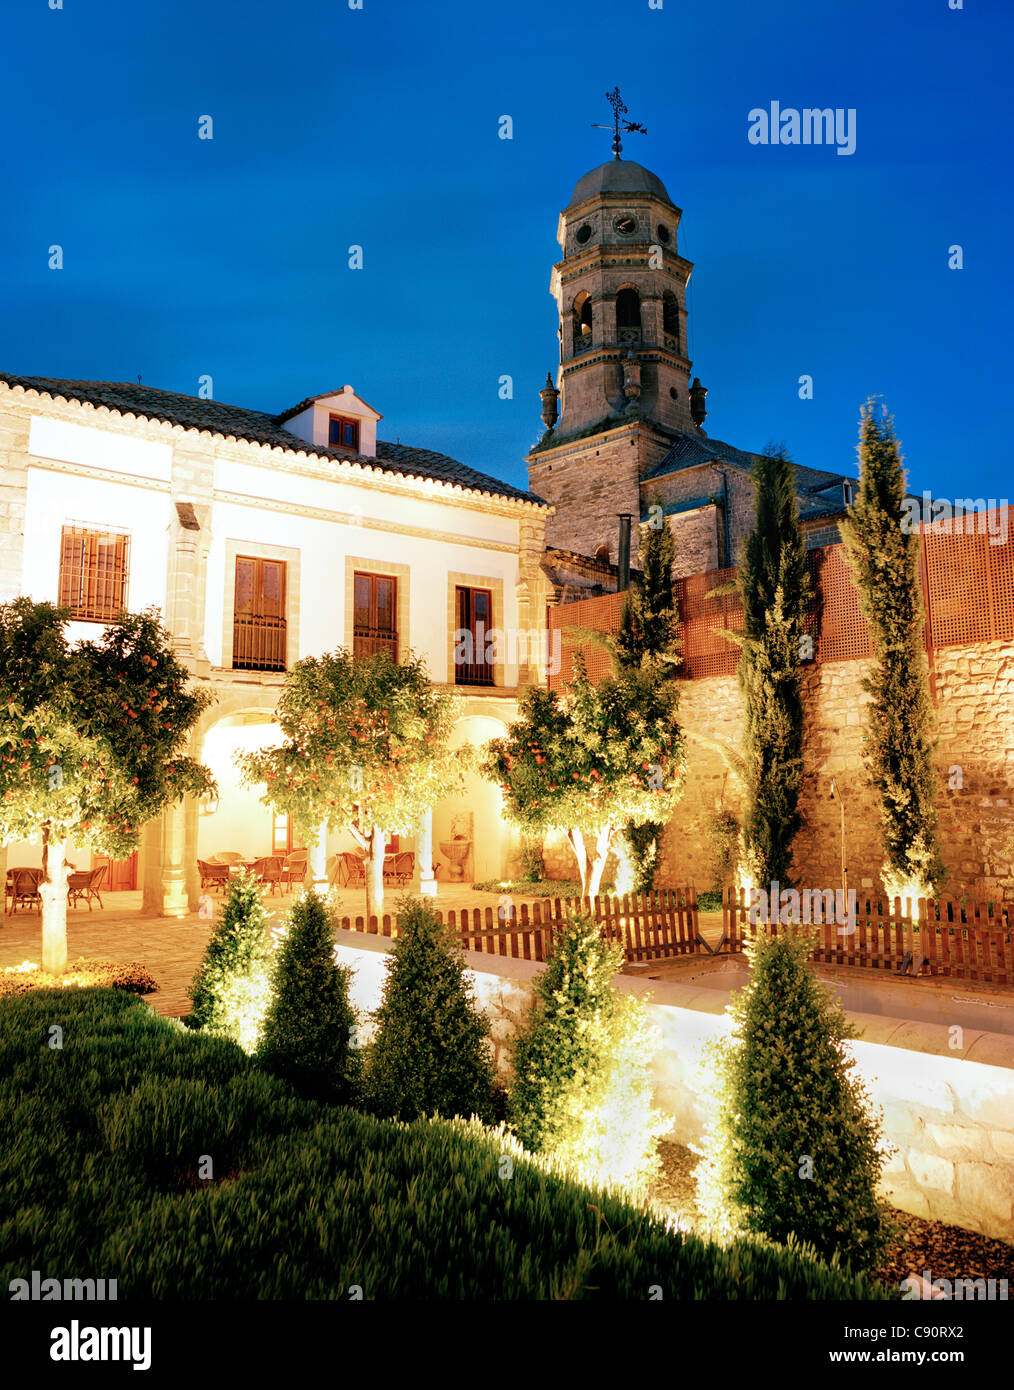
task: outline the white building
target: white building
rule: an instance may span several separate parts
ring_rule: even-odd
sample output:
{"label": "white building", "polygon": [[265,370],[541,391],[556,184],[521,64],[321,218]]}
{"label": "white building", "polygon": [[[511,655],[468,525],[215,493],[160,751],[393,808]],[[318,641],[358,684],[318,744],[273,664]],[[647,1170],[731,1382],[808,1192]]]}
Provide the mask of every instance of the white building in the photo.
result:
{"label": "white building", "polygon": [[[547,504],[442,454],[376,439],[380,415],[347,385],[274,415],[134,384],[0,377],[0,600],[21,594],[70,606],[75,617],[71,635],[90,633],[119,609],[160,608],[179,657],[217,699],[197,730],[192,751],[219,779],[219,803],[212,815],[191,801],[146,828],[138,861],[110,867],[113,886],[144,886],[146,909],[177,915],[198,897],[197,861],[227,850],[252,858],[293,849],[292,828],[259,802],[261,789],[240,788],[233,760],[236,750],[264,746],[280,736],[272,716],[286,669],[303,657],[343,647],[422,655],[436,685],[456,688],[465,701],[456,736],[476,746],[502,733],[524,685],[545,679],[541,644],[526,637],[543,633],[552,587],[543,568]],[[438,871],[453,816],[471,816],[472,853],[465,867],[466,881],[502,876],[513,853],[495,786],[471,776],[465,798],[442,802],[433,813],[432,839]],[[492,666],[455,664],[454,631],[481,623],[517,638]],[[40,846],[7,846],[7,864],[39,864]],[[426,869],[426,833],[419,843],[403,839],[399,849],[419,849],[416,870]],[[350,836],[334,835],[327,851],[353,848]],[[83,849],[69,856],[80,869],[92,861]]]}

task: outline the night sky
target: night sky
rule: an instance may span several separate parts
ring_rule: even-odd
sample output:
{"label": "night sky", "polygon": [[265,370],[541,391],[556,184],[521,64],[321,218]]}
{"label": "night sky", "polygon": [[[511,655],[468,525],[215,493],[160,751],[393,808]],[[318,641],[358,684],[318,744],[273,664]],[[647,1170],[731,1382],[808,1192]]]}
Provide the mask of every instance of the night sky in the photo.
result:
{"label": "night sky", "polygon": [[[377,0],[277,4],[156,1],[14,0],[5,8],[2,107],[4,138],[0,368],[11,373],[143,382],[192,395],[210,373],[217,399],[271,412],[348,382],[383,415],[380,437],[438,449],[525,487],[524,454],[540,433],[538,390],[557,363],[556,319],[548,290],[558,216],[580,175],[611,156],[606,91],[615,85],[648,134],[628,136],[623,154],[656,171],[683,212],[678,249],[696,264],[689,293],[693,370],[709,388],[707,433],[747,450],[782,441],[799,464],[853,471],[859,406],[870,392],[893,411],[913,486],[943,496],[1011,497],[1011,212],[1009,75],[1014,7],[974,0],[953,11],[946,0],[662,0],[545,0],[512,4]],[[855,108],[857,150],[748,144],[748,112],[775,99],[784,107]],[[948,269],[948,247],[963,247],[964,270]],[[800,375],[813,376],[814,399],[799,400]],[[351,244],[363,246],[364,269],[349,269]],[[497,138],[500,116],[512,117],[514,139]],[[51,245],[63,247],[64,269],[48,268]],[[513,377],[513,400],[499,399],[501,375]],[[213,140],[197,138],[203,115],[213,117]]]}

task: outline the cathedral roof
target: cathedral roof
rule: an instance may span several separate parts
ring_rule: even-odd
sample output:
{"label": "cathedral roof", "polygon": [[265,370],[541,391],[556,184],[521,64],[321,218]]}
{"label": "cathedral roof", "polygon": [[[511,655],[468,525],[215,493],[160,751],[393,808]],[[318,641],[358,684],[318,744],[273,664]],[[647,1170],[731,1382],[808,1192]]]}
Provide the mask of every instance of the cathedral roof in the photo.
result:
{"label": "cathedral roof", "polygon": [[474,469],[446,455],[428,449],[377,440],[375,456],[350,455],[348,451],[310,444],[284,428],[284,420],[291,417],[291,411],[276,415],[133,383],[90,381],[16,376],[0,372],[0,383],[56,398],[86,403],[120,414],[163,422],[242,441],[256,443],[293,453],[327,458],[388,474],[433,480],[476,493],[546,506],[543,499]]}
{"label": "cathedral roof", "polygon": [[613,158],[585,174],[576,185],[568,206],[573,206],[588,198],[603,192],[649,193],[671,204],[671,200],[662,181],[653,173],[636,162]]}

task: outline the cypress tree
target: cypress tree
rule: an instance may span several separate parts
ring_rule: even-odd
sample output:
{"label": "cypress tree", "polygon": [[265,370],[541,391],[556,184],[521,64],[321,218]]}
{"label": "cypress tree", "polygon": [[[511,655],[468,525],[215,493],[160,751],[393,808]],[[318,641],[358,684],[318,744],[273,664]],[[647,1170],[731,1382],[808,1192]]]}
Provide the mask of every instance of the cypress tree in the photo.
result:
{"label": "cypress tree", "polygon": [[399,910],[399,934],[390,953],[380,1006],[374,1015],[378,1030],[369,1050],[366,1078],[367,1106],[378,1116],[408,1121],[435,1114],[448,1118],[477,1116],[486,1122],[493,1118],[496,1085],[487,1020],[476,1006],[461,947],[427,902],[410,898]]}
{"label": "cypress tree", "polygon": [[287,932],[279,952],[273,980],[273,994],[256,1060],[267,1069],[295,1084],[304,1094],[317,1099],[348,1104],[355,1099],[361,1072],[361,1058],[352,1041],[357,1019],[349,997],[351,969],[336,964],[334,928],[325,903],[314,891],[300,897],[290,910]]}
{"label": "cypress tree", "polygon": [[799,660],[810,587],[805,567],[805,542],[799,521],[794,466],[784,449],[768,449],[756,466],[756,522],[743,550],[737,581],[744,614],[744,637],[738,677],[744,694],[744,754],[747,801],[743,826],[744,864],[752,882],[762,887],[774,879],[786,886],[791,883],[792,842],[802,821],[798,808],[803,770],[803,712]]}
{"label": "cypress tree", "polygon": [[257,1042],[269,996],[271,965],[271,951],[261,889],[252,876],[244,872],[230,879],[223,909],[205,949],[203,960],[188,991],[192,1005],[188,1026],[225,1034],[250,1052]]}
{"label": "cypress tree", "polygon": [[748,1232],[784,1243],[791,1237],[811,1244],[822,1258],[867,1269],[874,1265],[889,1233],[885,1205],[876,1194],[882,1166],[881,1123],[846,1045],[856,1035],[835,996],[817,978],[809,963],[814,935],[805,929],[784,930],[776,938],[760,932],[747,948],[751,969],[750,981],[730,1002],[732,1033],[713,1042],[708,1058],[713,1084],[707,1100],[708,1114],[702,1161],[697,1173],[698,1201],[707,1227],[722,1238]]}
{"label": "cypress tree", "polygon": [[[640,575],[635,575],[625,597],[615,648],[616,659],[622,669],[637,669],[648,662],[668,668],[664,675],[670,675],[679,653],[679,610],[672,570],[675,558],[675,540],[659,509],[653,509],[651,519],[641,530],[639,540]],[[635,893],[648,893],[652,889],[664,824],[655,822],[630,823],[624,829],[624,838],[633,868]]]}
{"label": "cypress tree", "polygon": [[863,407],[859,448],[860,474],[857,496],[841,529],[863,614],[870,627],[875,659],[871,674],[862,683],[871,696],[865,737],[869,783],[878,791],[885,860],[882,876],[889,895],[930,896],[945,876],[939,847],[933,762],[932,715],[923,638],[924,612],[918,578],[921,537],[910,525],[910,509],[905,502],[905,476],[891,418],[871,400]]}

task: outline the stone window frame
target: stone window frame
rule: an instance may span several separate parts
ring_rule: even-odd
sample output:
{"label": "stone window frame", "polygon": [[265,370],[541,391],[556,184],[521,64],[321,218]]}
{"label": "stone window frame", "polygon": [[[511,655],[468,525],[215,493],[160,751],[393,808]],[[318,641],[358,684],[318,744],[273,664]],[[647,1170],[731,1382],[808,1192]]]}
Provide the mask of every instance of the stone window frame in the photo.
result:
{"label": "stone window frame", "polygon": [[354,577],[356,572],[366,573],[394,578],[396,582],[397,657],[400,662],[410,649],[410,566],[379,558],[345,555],[345,592],[343,645],[351,654],[354,649]]}
{"label": "stone window frame", "polygon": [[456,686],[454,656],[457,613],[456,590],[458,586],[489,590],[492,598],[493,628],[501,633],[505,632],[504,621],[505,616],[504,581],[502,577],[487,576],[448,571],[447,576],[447,684],[459,690],[474,693],[486,690],[503,689],[506,685],[506,664],[503,659],[503,643],[497,643],[497,659],[494,663],[493,686]]}
{"label": "stone window frame", "polygon": [[239,669],[233,667],[233,644],[234,636],[236,559],[242,557],[280,561],[286,563],[286,596],[285,605],[286,627],[286,670],[290,670],[299,658],[300,573],[300,549],[293,547],[286,547],[258,541],[246,541],[229,538],[225,540],[225,561],[223,617],[222,670],[235,670],[242,678],[271,675],[277,677],[280,673],[274,672]]}

